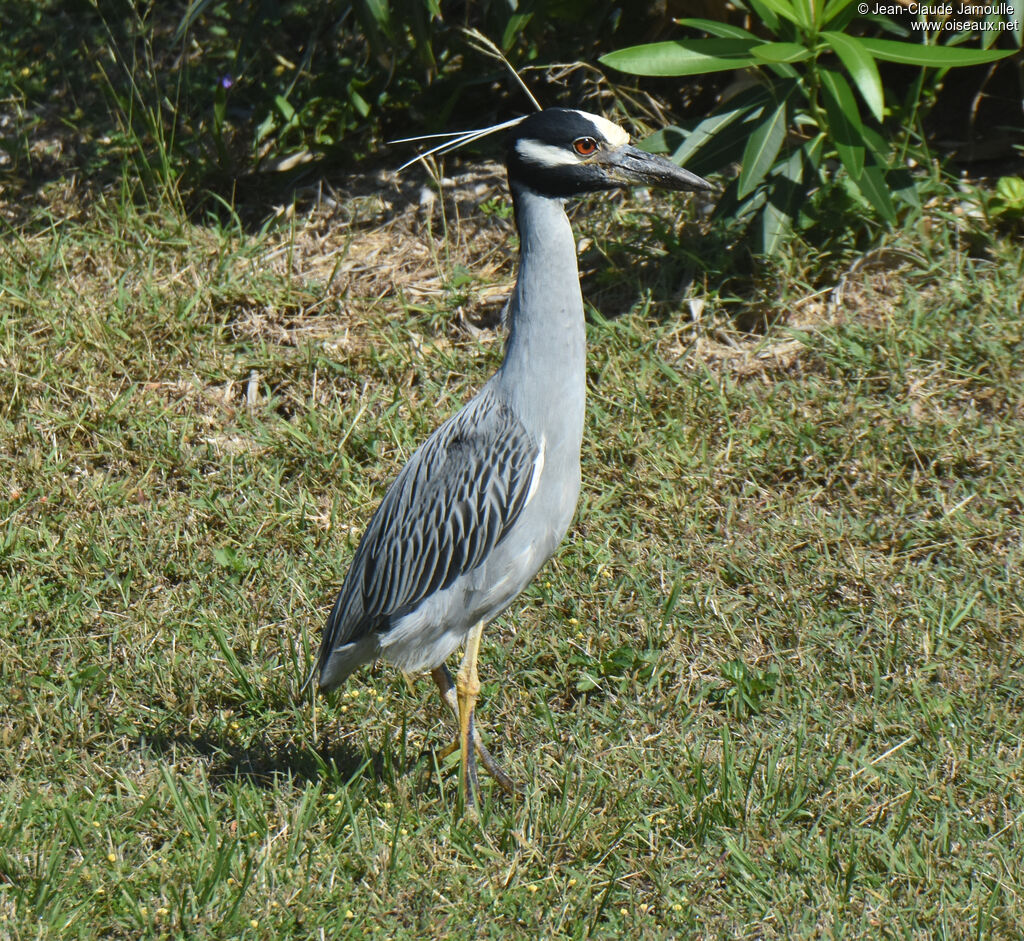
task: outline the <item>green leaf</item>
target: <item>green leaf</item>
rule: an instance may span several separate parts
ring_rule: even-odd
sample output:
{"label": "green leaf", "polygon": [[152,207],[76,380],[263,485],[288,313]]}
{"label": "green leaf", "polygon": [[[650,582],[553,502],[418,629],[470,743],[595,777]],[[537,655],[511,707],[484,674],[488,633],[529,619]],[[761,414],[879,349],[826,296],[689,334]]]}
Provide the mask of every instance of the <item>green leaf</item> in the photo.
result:
{"label": "green leaf", "polygon": [[638,148],[647,152],[662,155],[670,153],[686,139],[686,132],[674,125],[669,125],[654,132],[637,143]]}
{"label": "green leaf", "polygon": [[808,31],[813,27],[807,12],[804,0],[765,0],[760,0],[761,4],[769,9],[778,16],[782,17]]}
{"label": "green leaf", "polygon": [[885,178],[887,187],[893,198],[894,202],[914,207],[919,209],[922,204],[918,189],[918,185],[913,176],[906,168],[897,168],[886,173]]}
{"label": "green leaf", "polygon": [[533,13],[515,13],[510,16],[502,36],[501,43],[501,48],[504,52],[508,52],[533,17]]}
{"label": "green leaf", "polygon": [[988,201],[987,210],[991,217],[1005,217],[1009,220],[1024,215],[1024,181],[1018,177],[1010,177],[1006,176],[999,179],[996,186],[995,192]]}
{"label": "green leaf", "polygon": [[996,194],[1008,207],[1015,209],[1024,209],[1024,180],[1018,177],[1003,176],[997,181]]}
{"label": "green leaf", "polygon": [[822,132],[802,145],[802,154],[804,165],[803,178],[809,182],[813,179],[819,181],[825,140],[825,136]]}
{"label": "green leaf", "polygon": [[773,203],[769,192],[769,200],[764,207],[761,218],[761,253],[765,255],[774,254],[793,229],[793,219]]}
{"label": "green leaf", "polygon": [[890,223],[895,222],[896,214],[883,170],[875,164],[864,167],[863,172],[855,181],[861,192],[872,206]]}
{"label": "green leaf", "polygon": [[370,114],[370,107],[368,103],[350,83],[348,90],[348,94],[350,102],[360,115],[365,118]]}
{"label": "green leaf", "polygon": [[757,16],[771,32],[778,33],[780,28],[780,23],[778,17],[767,4],[759,0],[746,0],[746,4]]}
{"label": "green leaf", "polygon": [[676,163],[690,167],[695,172],[715,172],[739,157],[752,129],[751,124],[760,116],[764,106],[770,102],[770,97],[764,87],[756,86],[739,93],[727,103],[729,110],[710,116],[699,123],[671,157]]}
{"label": "green leaf", "polygon": [[855,0],[828,0],[825,6],[822,16],[822,21],[827,25],[832,25],[831,21],[845,11]]}
{"label": "green leaf", "polygon": [[682,18],[675,21],[680,25],[702,30],[714,36],[722,38],[732,38],[759,41],[754,34],[737,26],[712,20],[697,18]]}
{"label": "green leaf", "polygon": [[274,99],[275,103],[285,120],[290,123],[293,119],[295,115],[295,109],[283,95],[277,95]]}
{"label": "green leaf", "polygon": [[[737,120],[751,116],[754,106],[751,102],[745,101],[729,110],[718,114],[714,114],[704,119],[687,134],[684,141],[672,155],[672,159],[678,163],[682,163],[713,139],[717,138],[721,139],[722,133]],[[763,105],[767,99],[767,94],[759,104]]]}
{"label": "green leaf", "polygon": [[697,39],[654,43],[630,47],[609,53],[599,59],[602,64],[630,74],[653,76],[679,76],[696,75],[745,67],[756,62],[749,54],[750,46],[757,45],[756,41],[744,39]]}
{"label": "green leaf", "polygon": [[1013,55],[1017,50],[990,50],[928,45],[900,42],[890,40],[861,38],[860,43],[867,52],[876,59],[902,64],[941,68],[948,68],[975,65],[991,62]]}
{"label": "green leaf", "polygon": [[752,109],[738,109],[725,115],[715,115],[697,125],[682,144],[672,155],[671,159],[678,164],[686,167],[696,173],[720,172],[722,168],[740,159],[745,140],[750,130],[749,126],[737,129],[730,127],[738,118],[743,125],[752,113]]}
{"label": "green leaf", "polygon": [[863,127],[852,91],[849,85],[840,73],[824,68],[820,68],[822,98],[829,124],[827,132],[841,160],[853,179],[859,179],[864,167],[865,153]]}
{"label": "green leaf", "polygon": [[802,150],[798,149],[779,168],[777,173],[772,176],[767,201],[762,212],[761,228],[762,240],[762,252],[767,255],[773,254],[793,228],[793,222],[805,193],[806,188],[803,184],[804,156]]}
{"label": "green leaf", "polygon": [[256,143],[260,143],[264,141],[267,136],[274,130],[275,124],[273,113],[268,113],[259,125],[256,130],[254,139]]}
{"label": "green leaf", "polygon": [[1024,46],[1024,17],[1020,16],[1020,11],[1017,10],[1014,18],[1013,29],[1009,31],[1017,45],[1018,51]]}
{"label": "green leaf", "polygon": [[387,0],[363,0],[363,4],[377,25],[382,31],[387,32],[390,19],[390,12],[388,8]]}
{"label": "green leaf", "polygon": [[882,134],[868,124],[861,124],[860,130],[863,140],[869,154],[873,155],[880,166],[888,166],[892,149],[891,144]]}
{"label": "green leaf", "polygon": [[763,180],[774,163],[785,139],[787,128],[787,108],[785,98],[773,112],[765,117],[750,137],[744,150],[741,171],[738,184],[738,196],[742,199],[755,189]]}
{"label": "green leaf", "polygon": [[743,200],[737,198],[737,180],[734,179],[726,188],[717,201],[711,219],[716,220],[727,220],[731,224],[737,224],[742,227],[749,224],[766,203],[767,197],[767,190],[763,187],[756,190],[750,196]]}
{"label": "green leaf", "polygon": [[776,63],[791,63],[805,60],[811,57],[812,53],[806,46],[793,42],[768,42],[752,47],[750,51],[757,59],[767,62]]}
{"label": "green leaf", "polygon": [[860,38],[848,36],[839,32],[825,31],[821,35],[829,44],[852,77],[855,84],[876,120],[882,123],[884,115],[884,94],[880,76],[875,61],[864,47]]}
{"label": "green leaf", "polygon": [[800,25],[805,32],[813,32],[819,24],[820,15],[823,4],[819,5],[818,0],[791,0],[792,7],[797,18],[798,25]]}

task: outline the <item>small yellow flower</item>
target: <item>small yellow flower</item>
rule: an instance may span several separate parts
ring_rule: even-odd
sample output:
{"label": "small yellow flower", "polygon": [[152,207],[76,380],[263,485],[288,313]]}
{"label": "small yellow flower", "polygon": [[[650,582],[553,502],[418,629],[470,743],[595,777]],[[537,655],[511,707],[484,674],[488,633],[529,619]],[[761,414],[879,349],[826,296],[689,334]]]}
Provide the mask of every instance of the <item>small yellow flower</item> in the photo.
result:
{"label": "small yellow flower", "polygon": [[107,854],[107,860],[111,863],[116,863],[117,859],[116,855],[112,852]]}
{"label": "small yellow flower", "polygon": [[250,925],[253,929],[258,928],[259,924],[258,920],[254,919],[250,919]]}
{"label": "small yellow flower", "polygon": [[628,909],[624,907],[621,907],[619,911],[620,915],[621,915],[625,916],[629,914]]}
{"label": "small yellow flower", "polygon": [[95,828],[100,828],[101,824],[97,821],[93,821],[91,825]]}
{"label": "small yellow flower", "polygon": [[345,914],[345,918],[348,919],[352,919],[355,917],[354,914],[351,910],[346,910]]}
{"label": "small yellow flower", "polygon": [[148,909],[145,905],[141,905],[138,910],[140,915],[145,916],[148,914]]}
{"label": "small yellow flower", "polygon": [[276,900],[271,900],[270,902],[270,906],[273,910],[274,909],[278,908],[279,906]]}
{"label": "small yellow flower", "polygon": [[239,730],[240,726],[238,722],[233,720],[230,724],[230,728],[235,731]]}
{"label": "small yellow flower", "polygon": [[341,708],[341,712],[346,713],[348,712],[349,708],[347,705],[342,705]]}
{"label": "small yellow flower", "polygon": [[570,617],[569,620],[569,624],[573,625],[577,625],[579,623],[577,618],[575,617]]}
{"label": "small yellow flower", "polygon": [[650,907],[648,903],[640,903],[639,908],[642,913],[646,914]]}
{"label": "small yellow flower", "polygon": [[105,896],[106,892],[105,888],[103,886],[99,886],[96,890],[96,894],[100,896]]}
{"label": "small yellow flower", "polygon": [[529,892],[534,893],[538,892],[538,886],[534,884],[530,884],[526,887]]}
{"label": "small yellow flower", "polygon": [[169,910],[165,907],[161,907],[157,909],[155,914],[160,917],[163,917],[169,914]]}
{"label": "small yellow flower", "polygon": [[226,881],[227,885],[234,885],[235,883],[235,879],[234,881],[233,877],[228,877]]}
{"label": "small yellow flower", "polygon": [[576,885],[578,880],[574,877],[568,880],[568,886],[572,887]]}
{"label": "small yellow flower", "polygon": [[678,912],[682,910],[682,905],[679,903],[674,903],[672,906],[672,910]]}
{"label": "small yellow flower", "polygon": [[408,832],[407,828],[401,828],[400,831],[400,835],[404,836],[408,836]]}

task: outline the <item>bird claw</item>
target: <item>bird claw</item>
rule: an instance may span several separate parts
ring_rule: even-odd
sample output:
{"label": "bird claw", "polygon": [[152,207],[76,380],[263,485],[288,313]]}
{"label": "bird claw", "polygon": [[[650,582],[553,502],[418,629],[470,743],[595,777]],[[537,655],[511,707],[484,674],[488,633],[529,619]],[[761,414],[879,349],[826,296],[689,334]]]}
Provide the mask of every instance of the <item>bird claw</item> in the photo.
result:
{"label": "bird claw", "polygon": [[[479,755],[480,763],[506,794],[515,795],[517,791],[514,781],[500,766],[482,742],[476,730],[471,712],[469,720],[467,751],[474,754],[470,766],[467,770],[475,796],[463,794],[464,802],[467,806],[472,805],[473,797],[479,795],[479,790],[475,758]],[[457,721],[460,717],[460,707],[458,702],[453,678],[443,664],[431,672],[443,700],[453,712]],[[458,737],[436,754],[442,762],[462,747]]]}
{"label": "bird claw", "polygon": [[[474,728],[471,734],[474,755],[468,770],[472,792],[466,804],[472,804],[480,792],[476,758],[478,757],[480,764],[506,794],[513,796],[520,793],[514,781],[501,767],[488,749],[484,746]],[[460,750],[460,742],[456,739],[434,753],[435,759],[439,765]]]}

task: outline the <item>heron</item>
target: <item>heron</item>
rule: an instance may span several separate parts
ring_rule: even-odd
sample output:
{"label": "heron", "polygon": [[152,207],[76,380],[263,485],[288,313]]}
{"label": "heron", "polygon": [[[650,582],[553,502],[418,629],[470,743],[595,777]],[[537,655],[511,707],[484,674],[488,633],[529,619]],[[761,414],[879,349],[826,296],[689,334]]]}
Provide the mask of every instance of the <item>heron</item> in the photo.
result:
{"label": "heron", "polygon": [[[462,409],[447,419],[418,447],[388,489],[365,529],[325,626],[316,669],[321,690],[336,688],[358,667],[381,658],[410,674],[429,670],[445,704],[455,713],[459,733],[445,753],[460,751],[459,789],[463,808],[471,806],[479,793],[476,756],[503,789],[513,792],[514,784],[485,746],[473,723],[480,686],[477,664],[484,627],[510,605],[554,553],[573,520],[581,485],[581,453],[586,399],[586,335],[575,243],[565,205],[571,197],[635,186],[682,191],[711,190],[710,183],[669,160],[632,146],[628,132],[602,116],[574,109],[550,108],[482,130],[459,134],[428,152],[446,151],[499,130],[507,130],[505,162],[520,242],[518,269],[507,311],[508,332],[501,366]],[[462,645],[465,651],[454,680],[445,662]]]}

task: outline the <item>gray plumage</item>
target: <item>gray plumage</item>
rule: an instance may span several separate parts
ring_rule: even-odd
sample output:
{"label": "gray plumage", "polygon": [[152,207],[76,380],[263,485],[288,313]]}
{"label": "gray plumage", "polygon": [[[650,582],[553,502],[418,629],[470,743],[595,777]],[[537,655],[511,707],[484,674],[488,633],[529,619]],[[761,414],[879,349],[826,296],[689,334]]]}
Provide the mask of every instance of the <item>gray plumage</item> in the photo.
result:
{"label": "gray plumage", "polygon": [[436,666],[452,653],[473,624],[499,615],[547,561],[570,524],[580,488],[580,455],[585,401],[585,330],[572,233],[562,203],[525,191],[517,195],[519,223],[529,241],[522,246],[522,263],[510,306],[510,331],[503,365],[475,398],[438,428],[414,454],[386,494],[364,534],[324,632],[320,686],[335,686],[358,666],[381,655],[409,673]]}
{"label": "gray plumage", "polygon": [[[665,160],[630,146],[627,132],[599,116],[563,109],[550,109],[498,128],[512,127],[505,158],[520,237],[520,265],[508,312],[509,333],[502,366],[466,406],[442,424],[413,455],[389,489],[366,529],[327,623],[319,654],[319,683],[325,690],[336,686],[360,665],[382,656],[410,673],[429,668],[442,696],[458,716],[462,796],[468,806],[476,786],[475,753],[506,790],[513,786],[474,732],[473,715],[479,687],[476,665],[483,626],[511,603],[553,553],[570,525],[580,490],[580,459],[585,407],[585,324],[573,236],[563,204],[567,196],[640,184],[681,190],[710,188],[707,182]],[[467,649],[454,684],[444,661],[463,641]],[[486,132],[470,132],[464,139],[476,139]]]}

